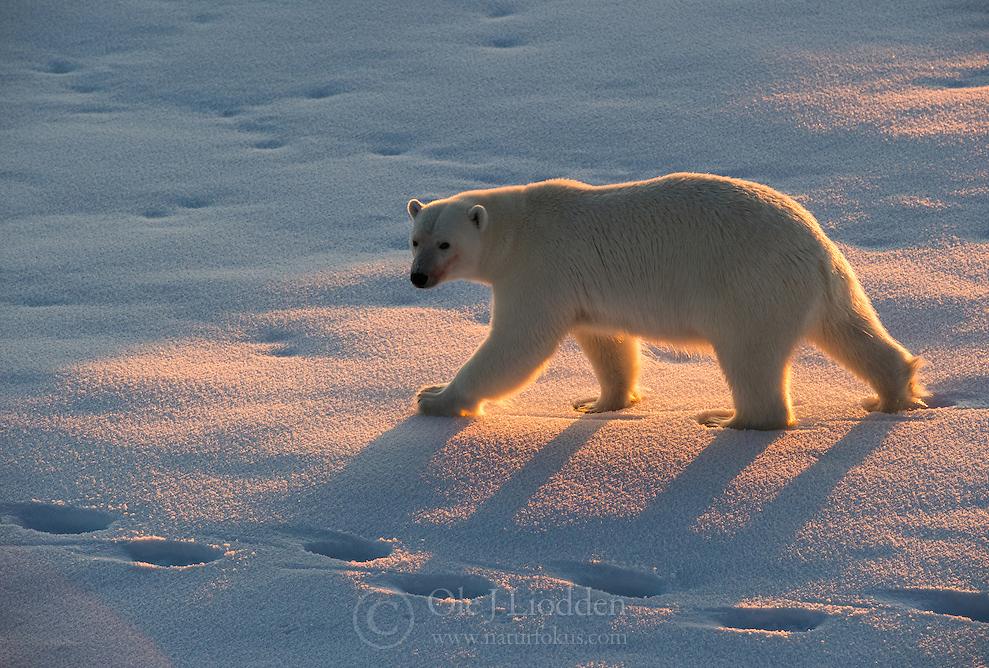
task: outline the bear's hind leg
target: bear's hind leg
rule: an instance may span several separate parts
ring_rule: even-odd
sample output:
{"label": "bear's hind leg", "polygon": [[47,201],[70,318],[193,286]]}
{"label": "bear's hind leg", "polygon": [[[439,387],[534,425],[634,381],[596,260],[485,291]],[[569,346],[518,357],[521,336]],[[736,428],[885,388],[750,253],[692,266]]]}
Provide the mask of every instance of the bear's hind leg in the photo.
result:
{"label": "bear's hind leg", "polygon": [[795,422],[789,399],[788,383],[789,373],[789,359],[794,346],[763,341],[746,345],[735,341],[727,345],[715,347],[716,355],[733,397],[734,411],[706,411],[697,416],[701,424],[737,429],[750,429],[769,430],[786,428]]}
{"label": "bear's hind leg", "polygon": [[924,400],[928,396],[920,386],[916,376],[921,359],[913,356],[889,335],[878,320],[871,308],[860,307],[864,313],[852,312],[833,319],[824,321],[808,334],[809,340],[868,384],[876,391],[877,395],[863,399],[861,404],[867,411],[879,411],[889,413],[926,407]]}
{"label": "bear's hind leg", "polygon": [[638,340],[631,336],[610,336],[583,331],[575,331],[573,335],[589,360],[601,387],[600,397],[576,401],[573,405],[577,411],[585,413],[595,413],[619,410],[627,407],[639,400],[635,388],[639,365],[639,349]]}

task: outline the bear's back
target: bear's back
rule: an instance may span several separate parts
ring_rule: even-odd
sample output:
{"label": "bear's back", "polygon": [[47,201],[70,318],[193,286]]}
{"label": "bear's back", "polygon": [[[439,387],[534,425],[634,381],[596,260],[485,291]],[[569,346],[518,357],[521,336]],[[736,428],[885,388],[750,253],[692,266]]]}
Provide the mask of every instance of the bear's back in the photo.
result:
{"label": "bear's back", "polygon": [[678,320],[695,321],[685,329],[705,329],[698,320],[706,311],[719,318],[739,309],[751,309],[773,301],[780,308],[799,308],[802,302],[816,302],[822,295],[833,248],[812,216],[795,201],[763,185],[728,178],[694,174],[674,174],[653,180],[594,187],[572,181],[549,181],[525,188],[529,248],[524,252],[537,254],[541,261],[536,270],[544,280],[570,283],[581,310],[594,320],[623,321],[630,331],[647,329],[661,311],[664,330],[673,331]]}

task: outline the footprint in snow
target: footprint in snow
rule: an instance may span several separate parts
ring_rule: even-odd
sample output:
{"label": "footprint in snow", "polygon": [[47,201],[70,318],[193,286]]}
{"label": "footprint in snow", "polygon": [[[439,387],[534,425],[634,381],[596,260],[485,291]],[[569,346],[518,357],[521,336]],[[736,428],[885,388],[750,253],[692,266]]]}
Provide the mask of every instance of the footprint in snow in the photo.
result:
{"label": "footprint in snow", "polygon": [[820,626],[827,619],[827,614],[821,611],[796,607],[735,607],[715,610],[710,612],[710,619],[721,627],[740,630],[756,630],[778,632],[808,632]]}
{"label": "footprint in snow", "polygon": [[954,76],[929,78],[925,81],[932,87],[952,89],[973,88],[979,88],[989,86],[989,67],[979,67],[963,70]]}
{"label": "footprint in snow", "polygon": [[261,331],[254,335],[253,340],[259,343],[266,344],[283,343],[291,339],[293,335],[292,331],[275,328],[269,328]]}
{"label": "footprint in snow", "polygon": [[290,345],[277,345],[269,348],[265,353],[274,357],[291,357],[299,355],[298,349]]}
{"label": "footprint in snow", "polygon": [[507,50],[524,46],[525,42],[521,38],[510,36],[506,37],[490,38],[481,45],[490,48]]}
{"label": "footprint in snow", "polygon": [[214,203],[209,197],[197,195],[183,195],[181,196],[171,196],[165,197],[142,210],[140,214],[143,218],[151,220],[168,218],[176,207],[188,210],[195,210],[207,208]]}
{"label": "footprint in snow", "polygon": [[167,218],[169,215],[169,209],[164,206],[152,206],[143,210],[140,215],[144,218],[151,220]]}
{"label": "footprint in snow", "polygon": [[305,97],[311,100],[321,100],[336,96],[347,92],[347,89],[344,85],[336,83],[329,83],[327,84],[315,87],[306,92]]}
{"label": "footprint in snow", "polygon": [[293,337],[292,333],[275,329],[270,329],[247,339],[249,342],[260,344],[265,347],[262,353],[275,357],[290,357],[300,355],[299,349],[291,343]]}
{"label": "footprint in snow", "polygon": [[384,157],[394,157],[406,153],[412,148],[414,139],[410,133],[398,132],[379,132],[370,134],[367,138],[371,153]]}
{"label": "footprint in snow", "polygon": [[643,598],[660,595],[666,592],[667,588],[663,580],[654,573],[627,569],[596,561],[587,562],[563,562],[556,564],[558,573],[565,579],[577,585],[597,590],[617,596]]}
{"label": "footprint in snow", "polygon": [[200,25],[207,25],[216,22],[222,19],[222,15],[214,12],[201,12],[192,17],[193,22]]}
{"label": "footprint in snow", "polygon": [[503,2],[493,2],[488,5],[485,12],[487,17],[491,19],[501,19],[506,18],[515,14],[516,10],[511,4]]}
{"label": "footprint in snow", "polygon": [[53,534],[77,534],[98,531],[108,528],[118,517],[95,509],[71,506],[30,502],[11,504],[0,507],[0,512],[11,517],[16,524],[28,529]]}
{"label": "footprint in snow", "polygon": [[209,206],[213,203],[209,198],[202,196],[181,196],[176,198],[175,202],[179,206],[186,209],[201,209]]}
{"label": "footprint in snow", "polygon": [[919,610],[931,612],[938,614],[960,617],[983,623],[989,623],[989,594],[981,592],[973,592],[948,589],[918,589],[895,589],[888,592],[890,596]]}
{"label": "footprint in snow", "polygon": [[157,537],[149,537],[132,540],[121,545],[123,549],[134,562],[166,567],[181,567],[208,563],[219,559],[225,552],[222,548],[192,541],[171,540]]}
{"label": "footprint in snow", "polygon": [[48,63],[46,71],[51,74],[55,74],[59,75],[68,74],[79,69],[78,65],[73,61],[65,59],[54,59]]}
{"label": "footprint in snow", "polygon": [[341,532],[329,532],[320,540],[310,542],[304,545],[305,550],[328,557],[344,561],[357,562],[364,562],[371,561],[389,556],[393,549],[391,544],[384,540],[370,540]]}
{"label": "footprint in snow", "polygon": [[254,144],[254,148],[261,150],[274,150],[286,146],[286,141],[276,138],[272,138],[259,141]]}

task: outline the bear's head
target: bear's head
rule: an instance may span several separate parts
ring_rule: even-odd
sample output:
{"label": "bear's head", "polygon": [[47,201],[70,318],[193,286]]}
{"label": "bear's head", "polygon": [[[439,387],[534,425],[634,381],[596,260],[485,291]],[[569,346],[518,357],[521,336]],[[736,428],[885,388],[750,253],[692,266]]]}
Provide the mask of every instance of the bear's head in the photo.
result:
{"label": "bear's head", "polygon": [[442,282],[459,279],[477,280],[479,261],[482,255],[482,234],[488,222],[488,213],[484,206],[468,199],[459,198],[434,201],[426,206],[416,199],[409,201],[408,211],[413,220],[410,243],[414,256],[409,279],[418,288],[431,288]]}

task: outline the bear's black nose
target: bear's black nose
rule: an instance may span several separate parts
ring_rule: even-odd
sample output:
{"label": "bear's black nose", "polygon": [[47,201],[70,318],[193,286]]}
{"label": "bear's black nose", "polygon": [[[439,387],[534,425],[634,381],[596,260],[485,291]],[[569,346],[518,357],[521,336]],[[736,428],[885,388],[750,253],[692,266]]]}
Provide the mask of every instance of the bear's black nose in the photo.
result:
{"label": "bear's black nose", "polygon": [[429,278],[427,274],[417,272],[413,272],[410,277],[411,281],[415,286],[420,288],[424,287],[428,283]]}

